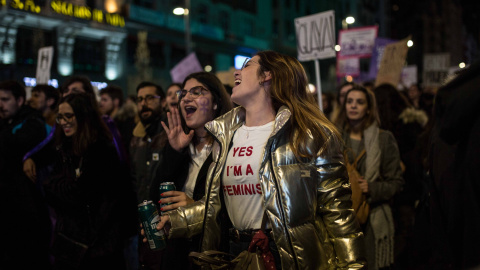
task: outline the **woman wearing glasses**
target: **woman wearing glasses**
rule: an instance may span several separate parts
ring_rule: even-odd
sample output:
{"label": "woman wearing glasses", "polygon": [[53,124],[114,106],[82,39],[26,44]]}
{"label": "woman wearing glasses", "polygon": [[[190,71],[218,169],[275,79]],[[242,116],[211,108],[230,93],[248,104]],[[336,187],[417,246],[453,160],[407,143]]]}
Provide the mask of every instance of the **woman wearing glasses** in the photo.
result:
{"label": "woman wearing glasses", "polygon": [[[168,127],[162,122],[164,128],[168,136],[168,143],[164,151],[162,163],[159,167],[150,196],[156,202],[160,200],[159,188],[160,182],[174,182],[177,191],[166,192],[163,196],[168,198],[161,199],[161,204],[173,203],[164,207],[160,210],[165,212],[184,206],[202,198],[205,193],[205,182],[208,169],[212,161],[211,154],[213,139],[203,127],[206,123],[227,112],[233,107],[229,96],[220,80],[213,74],[206,72],[198,72],[187,76],[177,93],[179,99],[178,108],[171,107],[171,111],[167,113],[168,121]],[[163,254],[162,259],[163,269],[191,269],[187,255],[191,251],[198,251],[201,235],[190,238],[170,239],[167,243],[167,249]]]}
{"label": "woman wearing glasses", "polygon": [[125,242],[128,238],[136,233],[136,216],[135,197],[129,178],[125,176],[123,168],[112,140],[112,136],[101,117],[96,105],[92,103],[90,95],[83,94],[71,94],[64,98],[59,105],[56,119],[58,126],[56,130],[53,153],[54,167],[50,176],[44,183],[45,197],[47,201],[54,210],[57,217],[52,249],[55,258],[54,269],[125,269],[125,261],[123,251]]}
{"label": "woman wearing glasses", "polygon": [[[348,184],[348,175],[345,167],[340,134],[318,109],[314,100],[307,92],[307,76],[301,64],[294,58],[271,51],[261,51],[247,62],[242,69],[235,72],[235,85],[230,99],[239,106],[226,114],[206,124],[206,128],[215,141],[213,148],[213,161],[207,176],[205,196],[200,200],[165,214],[156,228],[162,229],[168,221],[169,238],[189,236],[202,233],[201,250],[221,249],[221,243],[228,241],[230,248],[229,252],[236,255],[247,249],[253,235],[261,226],[263,217],[267,216],[266,229],[269,236],[270,248],[277,268],[290,269],[334,269],[338,268],[353,269],[365,267],[363,235],[351,207],[351,191]],[[222,219],[222,214],[226,209],[229,219]],[[229,220],[233,227],[224,231]]]}
{"label": "woman wearing glasses", "polygon": [[178,104],[178,100],[177,91],[180,90],[181,90],[182,85],[179,83],[172,83],[167,87],[166,98],[165,97],[166,100],[164,108],[165,113],[166,112],[168,112],[172,110],[172,108],[177,108]]}

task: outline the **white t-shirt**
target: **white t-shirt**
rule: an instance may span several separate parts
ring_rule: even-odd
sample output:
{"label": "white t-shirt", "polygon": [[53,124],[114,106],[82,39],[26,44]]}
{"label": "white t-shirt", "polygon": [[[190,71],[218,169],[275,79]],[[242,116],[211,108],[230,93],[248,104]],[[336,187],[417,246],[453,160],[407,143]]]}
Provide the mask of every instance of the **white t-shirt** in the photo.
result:
{"label": "white t-shirt", "polygon": [[262,157],[266,143],[273,130],[274,123],[273,121],[262,126],[250,127],[242,126],[238,129],[233,138],[233,144],[228,154],[223,174],[223,188],[225,201],[229,216],[235,228],[239,230],[254,229],[259,229],[264,213],[264,209],[262,203],[262,191],[259,179],[259,170]]}
{"label": "white t-shirt", "polygon": [[187,180],[182,191],[184,191],[188,197],[193,198],[193,193],[198,175],[199,172],[205,161],[211,152],[212,150],[212,144],[205,144],[201,151],[197,152],[194,145],[191,143],[189,146],[192,161],[189,167],[189,171]]}

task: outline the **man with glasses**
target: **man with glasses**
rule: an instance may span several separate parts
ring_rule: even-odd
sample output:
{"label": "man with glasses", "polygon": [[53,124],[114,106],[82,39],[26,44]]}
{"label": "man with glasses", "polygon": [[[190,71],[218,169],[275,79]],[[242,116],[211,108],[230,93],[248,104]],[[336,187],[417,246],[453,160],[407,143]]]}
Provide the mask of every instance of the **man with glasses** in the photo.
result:
{"label": "man with glasses", "polygon": [[[137,196],[138,204],[146,200],[151,200],[150,195],[150,188],[153,182],[157,168],[162,159],[163,148],[168,139],[160,122],[162,121],[167,122],[163,113],[163,109],[165,101],[165,94],[161,86],[150,82],[143,82],[138,85],[136,90],[137,94],[136,98],[138,113],[140,119],[133,131],[133,138],[131,139],[130,150],[132,168]],[[143,269],[161,269],[161,251],[151,251],[147,243],[143,243],[140,236],[138,243],[139,243],[139,260]]]}
{"label": "man with glasses", "polygon": [[26,269],[39,267],[49,269],[48,252],[50,225],[46,204],[42,201],[42,196],[39,190],[24,174],[22,168],[22,159],[26,152],[42,141],[47,135],[46,125],[40,112],[26,105],[26,92],[24,87],[16,81],[2,81],[0,87],[0,212],[4,221],[0,223],[0,264],[2,269]]}

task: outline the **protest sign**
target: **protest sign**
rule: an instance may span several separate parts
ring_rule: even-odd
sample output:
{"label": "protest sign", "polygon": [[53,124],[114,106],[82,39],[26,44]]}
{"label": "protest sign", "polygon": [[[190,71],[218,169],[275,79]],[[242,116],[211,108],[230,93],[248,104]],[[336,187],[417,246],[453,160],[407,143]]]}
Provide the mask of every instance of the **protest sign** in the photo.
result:
{"label": "protest sign", "polygon": [[385,38],[381,38],[377,37],[375,40],[370,61],[368,76],[368,80],[375,80],[376,77],[380,66],[380,62],[382,58],[385,47],[387,45],[391,43],[398,42],[395,40]]}
{"label": "protest sign", "polygon": [[343,59],[352,57],[363,58],[369,57],[371,56],[375,41],[378,31],[378,26],[370,26],[366,27],[361,27],[344,30],[339,31],[339,43],[341,47],[338,57]]}
{"label": "protest sign", "polygon": [[233,87],[235,86],[235,78],[234,73],[236,69],[234,68],[236,67],[229,67],[231,68],[227,71],[220,71],[216,72],[216,75],[221,82],[226,85],[230,85],[228,86]]}
{"label": "protest sign", "polygon": [[195,53],[193,52],[188,55],[188,56],[184,58],[176,65],[170,70],[170,74],[173,82],[181,83],[186,77],[192,73],[197,72],[203,71],[202,67],[201,66]]}
{"label": "protest sign", "polygon": [[436,87],[442,85],[447,77],[449,71],[450,65],[450,53],[431,53],[424,55],[423,64],[423,85],[426,87]]}
{"label": "protest sign", "polygon": [[358,58],[349,58],[343,59],[337,58],[337,68],[336,72],[337,77],[347,76],[348,75],[353,76],[355,77],[360,75],[360,59]]}
{"label": "protest sign", "polygon": [[319,13],[312,15],[301,17],[295,19],[295,24],[297,44],[298,60],[301,61],[308,61],[318,59],[322,59],[334,57],[336,56],[335,45],[336,45],[335,36],[335,29],[334,10]]}
{"label": "protest sign", "polygon": [[51,73],[51,68],[53,56],[53,48],[54,47],[51,46],[47,47],[43,47],[39,49],[38,54],[37,62],[36,79],[36,84],[47,84],[50,79]]}
{"label": "protest sign", "polygon": [[395,86],[399,84],[403,67],[404,67],[407,54],[408,50],[407,41],[411,39],[410,36],[406,38],[397,42],[386,45],[384,51],[378,72],[376,78],[375,82],[375,86],[385,83],[389,83]]}
{"label": "protest sign", "polygon": [[335,36],[335,24],[334,11],[330,10],[312,15],[301,17],[295,19],[295,24],[297,44],[298,58],[299,61],[305,61],[314,60],[318,103],[321,110],[323,110],[322,96],[319,59],[331,58],[336,56],[335,45],[336,45]]}

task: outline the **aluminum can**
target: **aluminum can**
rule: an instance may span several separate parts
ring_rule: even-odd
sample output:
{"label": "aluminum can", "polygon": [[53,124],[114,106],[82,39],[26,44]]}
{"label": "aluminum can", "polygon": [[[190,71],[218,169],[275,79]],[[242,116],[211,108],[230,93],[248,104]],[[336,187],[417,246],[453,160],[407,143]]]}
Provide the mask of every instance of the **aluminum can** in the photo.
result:
{"label": "aluminum can", "polygon": [[[162,182],[160,185],[159,189],[160,195],[165,192],[169,191],[173,191],[177,189],[176,188],[174,184],[174,182]],[[160,208],[164,208],[163,207],[171,204],[173,203],[162,203],[161,205],[160,203]],[[167,197],[164,197],[160,196],[161,199]]]}
{"label": "aluminum can", "polygon": [[164,230],[157,230],[156,227],[160,220],[156,206],[150,201],[145,200],[138,205],[138,209],[139,215],[145,234],[151,250],[160,250],[166,247],[165,235]]}

